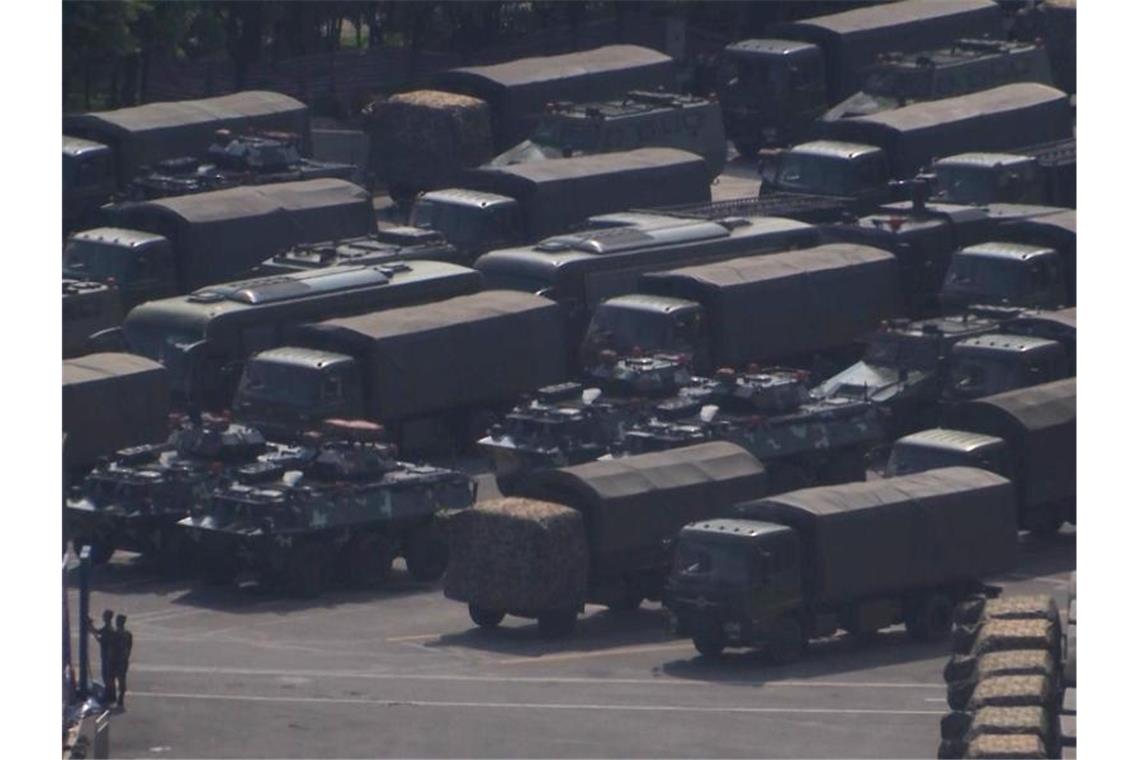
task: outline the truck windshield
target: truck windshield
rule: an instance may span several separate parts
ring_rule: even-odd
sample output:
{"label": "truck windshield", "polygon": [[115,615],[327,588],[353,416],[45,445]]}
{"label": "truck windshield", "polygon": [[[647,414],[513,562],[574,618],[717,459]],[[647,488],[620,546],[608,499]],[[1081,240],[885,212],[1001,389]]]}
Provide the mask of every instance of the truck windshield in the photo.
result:
{"label": "truck windshield", "polygon": [[994,357],[967,357],[957,358],[952,362],[949,374],[948,395],[955,399],[972,399],[995,394],[1021,387],[1032,382],[1017,356],[1010,356],[1006,362]]}
{"label": "truck windshield", "polygon": [[938,191],[936,198],[954,203],[967,204],[985,204],[998,201],[997,190],[996,173],[983,167],[970,166],[938,165],[934,169]]}
{"label": "truck windshield", "polygon": [[881,333],[872,337],[864,356],[864,361],[869,365],[899,369],[932,370],[937,369],[938,355],[937,340]]}
{"label": "truck windshield", "polygon": [[126,282],[130,273],[133,256],[131,249],[88,240],[72,239],[66,243],[63,254],[63,269],[65,276],[99,280],[113,279],[119,282]]}
{"label": "truck windshield", "polygon": [[724,542],[706,542],[687,539],[682,539],[677,546],[674,563],[674,574],[685,579],[736,584],[744,584],[750,581],[750,547],[746,545],[734,545]]}
{"label": "truck windshield", "polygon": [[268,362],[249,361],[245,366],[237,394],[237,398],[248,401],[257,401],[302,406],[315,404],[319,401],[322,377],[320,372],[308,370],[298,367]]}
{"label": "truck windshield", "polygon": [[777,95],[783,90],[786,79],[784,65],[776,60],[765,56],[727,54],[718,73],[722,86],[734,90],[736,95],[745,99],[757,100],[767,95],[772,96]]}
{"label": "truck windshield", "polygon": [[595,348],[610,348],[621,354],[629,353],[636,347],[645,350],[692,350],[691,346],[671,346],[670,318],[666,315],[642,310],[628,309],[604,304],[595,311],[586,336],[586,344]]}
{"label": "truck windshield", "polygon": [[494,237],[488,209],[462,204],[420,199],[413,206],[410,217],[410,224],[417,228],[434,230],[440,232],[448,242],[461,247],[476,247]]}
{"label": "truck windshield", "polygon": [[973,303],[994,305],[1007,304],[1016,304],[1028,288],[1026,267],[1022,262],[983,256],[958,255],[953,258],[944,282],[944,291],[961,299],[964,295]]}
{"label": "truck windshield", "polygon": [[780,189],[819,195],[849,197],[857,194],[859,185],[855,162],[838,157],[790,151],[783,154],[780,160],[775,184]]}
{"label": "truck windshield", "polygon": [[888,477],[904,475],[947,467],[960,466],[974,466],[972,460],[965,454],[925,446],[909,445],[896,445],[892,450],[887,466],[886,473]]}

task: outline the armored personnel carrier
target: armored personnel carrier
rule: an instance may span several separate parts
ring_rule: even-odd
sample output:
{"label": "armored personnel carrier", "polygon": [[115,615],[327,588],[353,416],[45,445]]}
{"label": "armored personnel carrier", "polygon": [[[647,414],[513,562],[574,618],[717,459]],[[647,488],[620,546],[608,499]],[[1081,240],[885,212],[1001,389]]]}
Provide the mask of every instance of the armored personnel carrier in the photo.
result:
{"label": "armored personnel carrier", "polygon": [[679,394],[654,406],[650,418],[629,424],[613,448],[615,455],[634,454],[669,449],[719,439],[738,444],[766,465],[772,487],[776,492],[810,485],[839,483],[865,479],[864,455],[884,437],[879,411],[867,400],[848,398],[813,399],[809,394],[806,370],[776,368],[739,373],[722,369],[712,378],[697,380]]}
{"label": "armored personnel carrier", "polygon": [[218,135],[219,141],[211,145],[203,158],[188,156],[163,160],[133,179],[128,186],[127,195],[130,200],[140,201],[224,189],[241,185],[253,185],[324,178],[352,179],[357,167],[347,164],[315,161],[301,156],[295,136],[283,133],[269,133],[249,135],[234,135],[222,129]]}
{"label": "armored personnel carrier", "polygon": [[469,476],[455,471],[397,461],[390,446],[373,442],[344,440],[321,443],[312,459],[300,466],[260,461],[231,470],[229,481],[213,489],[209,499],[197,503],[179,524],[201,553],[203,580],[220,583],[234,580],[243,570],[250,570],[267,586],[283,586],[296,596],[317,596],[330,580],[337,576],[357,586],[371,586],[384,581],[396,556],[403,556],[415,580],[436,581],[446,568],[448,552],[436,517],[443,511],[468,508],[475,500],[475,483]]}
{"label": "armored personnel carrier", "polygon": [[112,460],[96,467],[65,503],[65,530],[75,537],[76,546],[91,545],[95,563],[107,562],[117,548],[148,554],[163,570],[176,571],[190,559],[189,548],[175,523],[189,514],[193,504],[206,497],[211,487],[219,481],[225,468],[258,461],[265,463],[297,463],[313,453],[268,443],[258,430],[240,425],[188,426],[174,432],[165,443],[144,445],[120,450]]}

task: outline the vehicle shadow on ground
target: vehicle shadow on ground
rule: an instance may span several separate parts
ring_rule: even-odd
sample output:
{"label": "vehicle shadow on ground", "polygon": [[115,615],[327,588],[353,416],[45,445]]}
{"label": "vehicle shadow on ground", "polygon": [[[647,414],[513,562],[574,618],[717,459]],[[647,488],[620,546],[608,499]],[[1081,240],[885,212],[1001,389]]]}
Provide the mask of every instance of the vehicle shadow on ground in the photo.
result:
{"label": "vehicle shadow on ground", "polygon": [[512,658],[536,658],[553,654],[586,653],[635,646],[658,644],[669,644],[681,641],[667,632],[665,612],[655,605],[647,605],[635,611],[613,612],[600,608],[587,608],[587,613],[579,617],[574,632],[564,638],[546,639],[541,637],[536,621],[508,616],[500,626],[494,629],[483,629],[473,625],[466,630],[441,635],[437,639],[421,642],[422,647],[435,648],[461,647],[499,654]]}
{"label": "vehicle shadow on ground", "polygon": [[700,655],[693,648],[692,655],[666,662],[660,667],[661,671],[673,677],[743,686],[754,686],[769,681],[797,680],[845,673],[933,658],[948,658],[951,650],[949,640],[918,642],[910,640],[904,630],[900,627],[886,630],[861,641],[844,634],[813,641],[800,661],[789,665],[774,665],[763,650],[728,650],[718,658],[710,658]]}

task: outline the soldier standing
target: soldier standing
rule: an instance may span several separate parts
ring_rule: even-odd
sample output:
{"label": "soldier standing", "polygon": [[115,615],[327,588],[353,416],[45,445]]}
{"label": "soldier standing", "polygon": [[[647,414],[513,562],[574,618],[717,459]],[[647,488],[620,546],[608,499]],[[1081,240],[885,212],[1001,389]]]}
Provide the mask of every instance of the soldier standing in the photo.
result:
{"label": "soldier standing", "polygon": [[111,675],[116,687],[111,692],[117,696],[116,702],[120,707],[124,706],[126,688],[126,680],[133,643],[133,634],[125,628],[126,616],[120,613],[115,619],[116,627],[113,633],[114,645],[112,649]]}
{"label": "soldier standing", "polygon": [[94,622],[89,619],[89,625],[95,638],[99,642],[101,661],[101,674],[104,687],[104,701],[108,703],[113,702],[115,693],[113,689],[112,678],[113,673],[112,662],[112,651],[114,647],[115,632],[112,625],[113,611],[107,608],[102,614],[103,626],[96,629]]}

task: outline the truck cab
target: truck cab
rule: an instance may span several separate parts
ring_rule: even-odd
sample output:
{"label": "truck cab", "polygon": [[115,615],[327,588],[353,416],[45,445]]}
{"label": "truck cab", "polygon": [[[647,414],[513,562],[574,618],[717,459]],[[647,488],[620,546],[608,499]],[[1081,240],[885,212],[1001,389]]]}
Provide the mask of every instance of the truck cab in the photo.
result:
{"label": "truck cab", "polygon": [[1046,203],[1045,179],[1035,158],[1030,156],[998,153],[964,153],[936,160],[932,167],[935,189],[932,199],[939,202],[968,205],[987,205],[993,203],[1013,203],[1036,204]]}
{"label": "truck cab", "polygon": [[77,232],[68,238],[63,251],[63,275],[68,278],[93,280],[117,286],[123,312],[142,302],[173,295],[178,292],[174,253],[169,241],[161,235],[120,228],[103,227]]}
{"label": "truck cab", "polygon": [[809,43],[779,39],[751,39],[734,43],[724,48],[721,67],[718,73],[718,95],[723,108],[726,131],[741,155],[751,157],[761,147],[786,144],[826,111],[828,103],[823,54],[819,47]]}
{"label": "truck cab", "polygon": [[1053,248],[1006,242],[987,242],[963,248],[953,253],[940,295],[943,307],[950,309],[974,305],[1008,306],[1027,308],[1053,308],[1067,305],[1068,298],[1063,264],[1060,254]]}
{"label": "truck cab", "polygon": [[917,432],[899,439],[893,444],[885,473],[888,478],[941,468],[962,466],[981,468],[1009,478],[1014,471],[1009,448],[1004,440],[993,436],[950,429],[936,428]]}
{"label": "truck cab", "polygon": [[415,201],[411,211],[409,223],[413,227],[441,232],[446,240],[470,258],[493,249],[515,245],[523,241],[525,236],[519,204],[515,199],[497,194],[458,188],[450,188],[421,194]]}
{"label": "truck cab", "polygon": [[267,434],[291,437],[296,431],[317,425],[323,420],[333,418],[359,419],[364,413],[359,365],[351,356],[322,351],[292,347],[269,349],[247,359],[233,402],[233,409],[237,419],[248,421]]}
{"label": "truck cab", "polygon": [[689,300],[654,295],[630,294],[609,299],[596,308],[590,322],[582,348],[583,367],[589,368],[598,367],[603,351],[610,350],[620,357],[643,352],[675,355],[681,362],[703,367],[711,361],[704,309],[701,305]]}
{"label": "truck cab", "polygon": [[116,179],[114,169],[114,158],[110,147],[101,143],[64,135],[63,140],[63,216],[65,232],[88,222],[98,209],[108,201],[116,189]]}
{"label": "truck cab", "polygon": [[765,151],[761,154],[761,195],[773,192],[782,192],[851,199],[862,205],[873,206],[891,199],[889,184],[891,176],[887,155],[881,148],[869,145],[828,140],[818,140],[797,145],[787,150]]}
{"label": "truck cab", "polygon": [[98,334],[120,324],[123,316],[117,291],[114,287],[105,283],[86,280],[75,280],[64,278],[62,284],[63,357],[69,358],[98,350]]}
{"label": "truck cab", "polygon": [[1042,338],[994,333],[959,341],[951,350],[947,383],[943,391],[943,397],[950,402],[984,397],[1015,389],[1063,379],[1069,375],[1069,358],[1063,346],[1058,342]]}

